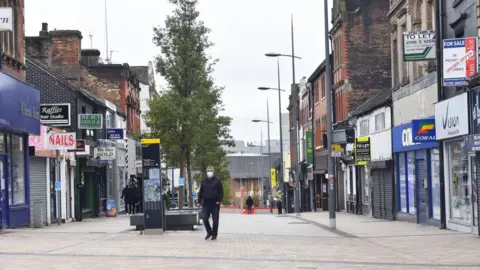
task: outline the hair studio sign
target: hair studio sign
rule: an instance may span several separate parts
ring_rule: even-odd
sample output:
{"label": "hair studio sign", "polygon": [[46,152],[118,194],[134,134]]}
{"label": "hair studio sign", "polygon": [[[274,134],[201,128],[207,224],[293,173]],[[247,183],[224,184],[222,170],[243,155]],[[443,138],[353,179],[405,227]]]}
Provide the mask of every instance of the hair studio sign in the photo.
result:
{"label": "hair studio sign", "polygon": [[40,117],[41,123],[46,125],[53,126],[71,126],[71,119],[70,117],[71,113],[71,109],[70,104],[67,103],[63,104],[40,104]]}

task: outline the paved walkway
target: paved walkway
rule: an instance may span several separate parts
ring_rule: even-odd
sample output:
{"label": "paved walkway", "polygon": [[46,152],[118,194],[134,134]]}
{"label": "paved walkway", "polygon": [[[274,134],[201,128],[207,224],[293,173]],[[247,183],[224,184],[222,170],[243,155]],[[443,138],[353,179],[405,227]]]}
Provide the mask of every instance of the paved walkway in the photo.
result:
{"label": "paved walkway", "polygon": [[479,253],[480,239],[470,235],[456,233],[406,223],[378,221],[368,218],[338,214],[338,227],[341,232],[327,230],[323,224],[328,224],[328,215],[321,213],[303,213],[300,220],[293,216],[259,215],[246,215],[222,213],[220,223],[220,234],[217,241],[205,241],[203,227],[195,231],[181,232],[168,232],[163,235],[141,235],[130,228],[126,217],[94,219],[76,223],[56,225],[43,229],[26,229],[14,230],[0,236],[0,269],[129,269],[317,269],[480,269],[480,258]]}

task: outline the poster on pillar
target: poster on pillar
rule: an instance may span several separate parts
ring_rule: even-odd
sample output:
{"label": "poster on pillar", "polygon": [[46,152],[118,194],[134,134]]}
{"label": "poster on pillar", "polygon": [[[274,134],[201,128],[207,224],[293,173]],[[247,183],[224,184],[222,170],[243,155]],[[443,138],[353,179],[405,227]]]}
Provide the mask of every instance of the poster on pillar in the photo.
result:
{"label": "poster on pillar", "polygon": [[276,187],[277,183],[276,182],[276,170],[275,168],[271,168],[271,185],[272,189]]}
{"label": "poster on pillar", "polygon": [[355,139],[355,161],[356,165],[367,165],[368,163],[371,159],[371,148],[370,137],[359,137]]}

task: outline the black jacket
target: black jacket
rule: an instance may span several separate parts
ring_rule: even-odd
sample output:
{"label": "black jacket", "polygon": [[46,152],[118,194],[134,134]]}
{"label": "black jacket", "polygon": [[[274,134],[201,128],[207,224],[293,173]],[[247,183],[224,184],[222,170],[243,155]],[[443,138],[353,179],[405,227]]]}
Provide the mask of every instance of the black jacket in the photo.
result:
{"label": "black jacket", "polygon": [[201,183],[200,189],[198,195],[198,201],[201,203],[212,203],[221,202],[223,198],[223,185],[221,181],[217,178],[214,176],[211,178],[205,178]]}
{"label": "black jacket", "polygon": [[254,203],[252,198],[248,198],[246,201],[246,205],[250,207],[250,205],[251,207]]}

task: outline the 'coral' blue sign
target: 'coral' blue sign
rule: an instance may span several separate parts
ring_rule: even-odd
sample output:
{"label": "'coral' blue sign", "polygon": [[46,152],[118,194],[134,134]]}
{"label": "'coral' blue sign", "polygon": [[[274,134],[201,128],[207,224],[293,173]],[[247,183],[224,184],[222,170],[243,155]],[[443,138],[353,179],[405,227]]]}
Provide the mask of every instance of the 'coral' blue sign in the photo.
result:
{"label": "'coral' blue sign", "polygon": [[412,141],[415,143],[436,142],[436,138],[435,119],[421,119],[419,120],[412,120]]}

